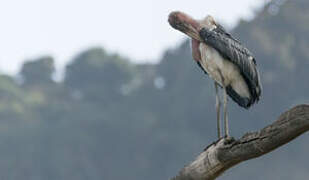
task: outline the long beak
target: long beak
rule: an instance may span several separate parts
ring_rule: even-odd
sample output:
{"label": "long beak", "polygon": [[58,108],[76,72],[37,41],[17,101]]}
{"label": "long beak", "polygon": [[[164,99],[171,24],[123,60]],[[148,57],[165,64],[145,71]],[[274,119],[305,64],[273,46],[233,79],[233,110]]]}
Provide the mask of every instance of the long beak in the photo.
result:
{"label": "long beak", "polygon": [[168,21],[171,26],[176,29],[184,33],[194,39],[199,40],[197,41],[202,41],[202,40],[199,35],[199,32],[201,28],[200,24],[195,20],[189,16],[182,12],[178,11],[173,11],[175,12],[171,12],[169,15]]}

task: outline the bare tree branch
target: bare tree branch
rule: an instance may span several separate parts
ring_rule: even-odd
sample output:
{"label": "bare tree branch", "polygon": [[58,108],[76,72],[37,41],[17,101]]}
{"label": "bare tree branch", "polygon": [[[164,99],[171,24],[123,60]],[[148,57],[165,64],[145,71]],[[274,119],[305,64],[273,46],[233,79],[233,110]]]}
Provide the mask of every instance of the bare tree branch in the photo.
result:
{"label": "bare tree branch", "polygon": [[274,123],[256,132],[246,133],[244,136],[237,140],[230,138],[221,139],[210,145],[191,163],[182,169],[177,176],[170,180],[213,180],[215,179],[226,170],[243,161],[261,156],[289,142],[300,135],[309,130],[309,105],[299,105],[282,114]]}

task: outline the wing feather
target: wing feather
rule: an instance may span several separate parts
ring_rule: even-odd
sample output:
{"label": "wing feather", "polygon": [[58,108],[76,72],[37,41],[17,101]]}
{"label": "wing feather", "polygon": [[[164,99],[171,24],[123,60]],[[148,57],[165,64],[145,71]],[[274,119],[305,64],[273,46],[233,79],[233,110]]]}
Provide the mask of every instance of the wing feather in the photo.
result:
{"label": "wing feather", "polygon": [[256,63],[255,59],[250,51],[242,45],[239,41],[234,38],[228,33],[226,32],[222,26],[218,25],[216,29],[210,30],[203,28],[199,31],[200,36],[206,44],[212,47],[217,50],[220,54],[222,56],[233,63],[238,67],[246,82],[250,91],[251,95],[252,96],[248,105],[249,106],[254,103],[258,101],[261,94],[261,88],[259,74],[256,68]]}

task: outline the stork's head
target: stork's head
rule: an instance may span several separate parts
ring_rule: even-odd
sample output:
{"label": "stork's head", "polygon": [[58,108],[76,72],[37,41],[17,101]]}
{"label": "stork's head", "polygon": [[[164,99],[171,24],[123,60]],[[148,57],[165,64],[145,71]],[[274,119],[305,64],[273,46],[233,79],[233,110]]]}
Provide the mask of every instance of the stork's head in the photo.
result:
{"label": "stork's head", "polygon": [[200,23],[184,13],[177,11],[170,13],[168,20],[168,21],[172,27],[186,34],[192,38],[197,40],[201,40],[199,34],[199,32],[201,28]]}
{"label": "stork's head", "polygon": [[216,24],[213,18],[209,15],[204,18],[205,19],[200,20],[196,20],[192,18],[188,15],[182,12],[178,11],[173,11],[175,12],[170,13],[168,20],[168,21],[172,27],[184,33],[195,40],[202,41],[199,35],[199,31],[203,28],[212,29],[216,27]]}
{"label": "stork's head", "polygon": [[202,42],[202,38],[200,37],[199,32],[202,28],[205,28],[211,30],[215,28],[216,28],[216,24],[213,18],[209,15],[204,18],[204,19],[200,20],[196,20],[192,18],[184,13],[182,12],[177,11],[170,13],[168,20],[168,21],[172,27],[184,33],[190,37],[192,38],[192,54],[193,58],[197,61],[201,60],[201,56],[199,48],[199,44]]}

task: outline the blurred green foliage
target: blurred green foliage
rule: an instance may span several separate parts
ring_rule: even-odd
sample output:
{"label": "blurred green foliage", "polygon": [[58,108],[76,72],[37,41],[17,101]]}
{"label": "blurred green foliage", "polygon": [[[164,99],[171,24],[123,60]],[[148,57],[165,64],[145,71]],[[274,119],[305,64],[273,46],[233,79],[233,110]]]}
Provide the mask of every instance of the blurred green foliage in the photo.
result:
{"label": "blurred green foliage", "polygon": [[51,83],[52,81],[52,74],[53,74],[55,70],[54,65],[54,61],[52,57],[43,57],[36,60],[30,61],[25,62],[21,70],[20,75],[21,75],[23,79],[22,80],[24,84],[29,86],[41,84]]}
{"label": "blurred green foliage", "polygon": [[[55,70],[53,58],[48,56],[25,62],[18,76],[12,77],[5,75],[0,75],[0,179],[13,180],[82,180],[86,179],[109,180],[123,179],[134,180],[147,180],[167,179],[175,174],[207,145],[216,139],[215,103],[213,82],[201,71],[192,59],[189,43],[186,39],[178,48],[167,50],[158,64],[134,64],[119,55],[111,54],[100,48],[91,48],[79,54],[67,65],[64,80],[56,83],[52,78]],[[232,33],[255,54],[260,71],[264,89],[261,101],[248,111],[240,108],[233,102],[229,100],[229,111],[232,135],[238,137],[244,133],[262,128],[278,117],[280,113],[294,105],[301,103],[308,103],[309,49],[309,12],[308,14],[309,2],[303,0],[287,1],[273,1],[258,12],[256,18],[249,22],[241,21]],[[307,155],[309,148],[306,137],[301,137],[275,152],[256,160],[244,163],[223,175],[222,179],[230,180],[247,179],[257,180],[272,179],[276,180],[309,179]]]}

